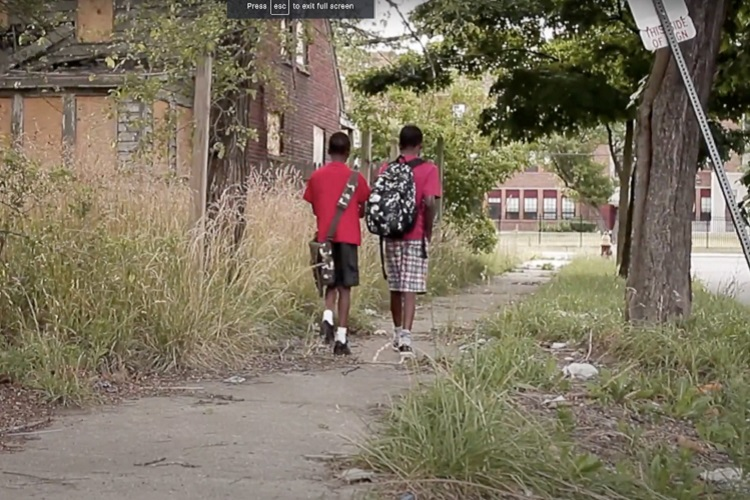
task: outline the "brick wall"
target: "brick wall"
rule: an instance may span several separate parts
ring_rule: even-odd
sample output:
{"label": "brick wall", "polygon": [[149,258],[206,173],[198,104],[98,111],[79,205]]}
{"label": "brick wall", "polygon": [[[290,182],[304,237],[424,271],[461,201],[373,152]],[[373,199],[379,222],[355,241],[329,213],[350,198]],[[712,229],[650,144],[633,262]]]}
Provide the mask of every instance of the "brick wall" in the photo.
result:
{"label": "brick wall", "polygon": [[341,111],[339,83],[329,21],[317,20],[309,20],[308,31],[309,38],[308,53],[308,62],[306,70],[297,69],[294,80],[292,76],[293,68],[291,64],[281,61],[278,44],[270,44],[264,50],[266,61],[272,58],[279,75],[286,89],[290,109],[285,110],[283,118],[283,154],[279,157],[269,157],[266,146],[268,139],[266,118],[269,111],[275,111],[277,98],[271,89],[261,88],[251,106],[251,119],[258,132],[258,140],[251,143],[248,153],[253,161],[263,164],[270,160],[298,165],[312,164],[313,160],[313,126],[321,127],[325,132],[325,139],[341,129],[340,121]]}

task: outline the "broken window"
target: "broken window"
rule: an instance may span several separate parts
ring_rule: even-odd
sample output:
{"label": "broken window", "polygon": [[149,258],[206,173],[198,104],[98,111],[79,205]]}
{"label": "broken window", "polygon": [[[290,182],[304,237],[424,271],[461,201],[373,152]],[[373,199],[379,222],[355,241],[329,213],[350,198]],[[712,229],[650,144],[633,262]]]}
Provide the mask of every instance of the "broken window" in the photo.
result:
{"label": "broken window", "polygon": [[280,53],[284,60],[291,64],[290,48],[294,48],[295,54],[295,63],[299,68],[307,69],[309,61],[309,48],[304,26],[301,21],[295,21],[290,23],[282,19],[281,24],[281,31],[283,38],[281,45]]}

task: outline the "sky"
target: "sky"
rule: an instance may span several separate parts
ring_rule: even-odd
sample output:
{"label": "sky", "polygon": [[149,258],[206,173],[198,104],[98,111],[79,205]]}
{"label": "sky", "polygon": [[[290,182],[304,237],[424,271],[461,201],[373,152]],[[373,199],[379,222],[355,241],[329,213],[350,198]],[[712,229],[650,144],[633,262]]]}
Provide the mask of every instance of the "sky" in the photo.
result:
{"label": "sky", "polygon": [[[395,4],[398,8],[394,7],[385,0],[375,0],[375,19],[363,20],[359,23],[361,27],[385,37],[390,37],[408,34],[409,32],[402,19],[399,12],[408,18],[412,10],[418,5],[426,0],[392,0],[391,4]],[[416,50],[420,48],[418,42],[414,41],[407,44],[409,48]]]}

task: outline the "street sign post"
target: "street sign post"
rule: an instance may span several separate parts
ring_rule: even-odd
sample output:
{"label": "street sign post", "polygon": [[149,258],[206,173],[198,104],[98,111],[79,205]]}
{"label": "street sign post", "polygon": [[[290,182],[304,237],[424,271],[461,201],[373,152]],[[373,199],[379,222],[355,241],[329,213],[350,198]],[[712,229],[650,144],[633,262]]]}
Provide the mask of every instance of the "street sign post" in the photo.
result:
{"label": "street sign post", "polygon": [[[656,4],[651,0],[628,0],[629,5],[635,19],[641,38],[646,49],[653,51],[669,46],[666,33],[657,11]],[[696,36],[696,30],[684,0],[662,0],[662,4],[667,14],[668,22],[679,44]]]}
{"label": "street sign post", "polygon": [[[740,212],[738,204],[723,165],[716,143],[709,127],[708,121],[698,96],[679,44],[682,40],[678,38],[674,26],[674,20],[682,18],[690,18],[684,0],[628,0],[638,26],[642,30],[652,22],[652,11],[656,14],[661,28],[665,36],[667,43],[671,50],[687,92],[702,134],[708,149],[710,158],[725,201],[728,208],[747,263],[750,269],[750,236],[747,229],[747,225]],[[645,4],[652,4],[648,8]]]}

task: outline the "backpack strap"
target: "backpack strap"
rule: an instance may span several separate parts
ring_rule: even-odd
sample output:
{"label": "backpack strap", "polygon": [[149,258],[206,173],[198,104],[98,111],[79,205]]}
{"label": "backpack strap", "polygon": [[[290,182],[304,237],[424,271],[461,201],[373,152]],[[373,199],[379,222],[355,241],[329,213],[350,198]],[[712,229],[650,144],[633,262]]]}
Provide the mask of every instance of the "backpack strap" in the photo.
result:
{"label": "backpack strap", "polygon": [[379,249],[381,264],[381,269],[383,276],[383,278],[387,280],[388,278],[385,265],[385,256],[384,251],[385,241],[384,239],[381,235],[379,238]]}
{"label": "backpack strap", "polygon": [[[425,162],[426,161],[421,158],[417,157],[405,163],[408,165],[412,168],[415,168],[425,163]],[[403,156],[399,157],[403,159]]]}
{"label": "backpack strap", "polygon": [[[427,162],[423,158],[417,157],[406,163],[413,169]],[[428,259],[427,249],[426,238],[423,236],[421,243],[422,259]]]}
{"label": "backpack strap", "polygon": [[350,204],[357,187],[359,178],[359,171],[353,170],[349,179],[343,190],[337,203],[337,207],[336,212],[327,232],[326,240],[332,242],[334,238],[340,221],[344,213]]}

